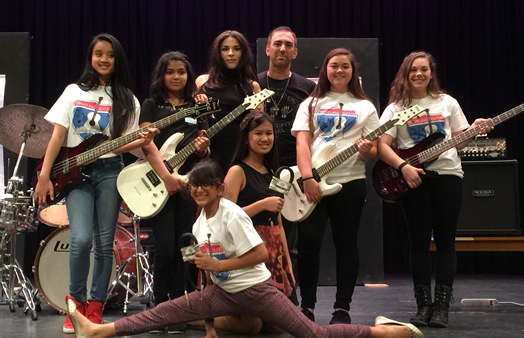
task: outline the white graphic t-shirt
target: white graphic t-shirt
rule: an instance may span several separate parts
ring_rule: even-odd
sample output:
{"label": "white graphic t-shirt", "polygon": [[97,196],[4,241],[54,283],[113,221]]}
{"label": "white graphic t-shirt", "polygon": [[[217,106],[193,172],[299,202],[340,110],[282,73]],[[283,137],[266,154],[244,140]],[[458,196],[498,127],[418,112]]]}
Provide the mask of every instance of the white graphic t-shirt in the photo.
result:
{"label": "white graphic t-shirt", "polygon": [[[342,94],[329,92],[324,97],[318,100],[314,106],[313,133],[311,152],[313,168],[318,165],[317,159],[326,147],[333,147],[328,160],[350,147],[359,139],[365,136],[379,127],[379,119],[374,105],[369,101],[355,98],[347,92]],[[357,179],[365,179],[365,162],[356,153],[335,168],[327,178],[327,183],[345,183]],[[309,131],[309,112],[308,108],[312,98],[308,98],[300,104],[291,132],[295,137],[299,131]]]}
{"label": "white graphic t-shirt", "polygon": [[[73,147],[77,146],[90,136],[101,133],[110,136],[110,129],[112,105],[112,99],[107,92],[111,92],[110,87],[106,88],[101,86],[93,90],[87,91],[82,90],[77,84],[72,84],[67,86],[63,93],[46,115],[45,119],[53,124],[57,123],[68,129],[68,134],[66,138],[64,146],[69,147]],[[138,100],[134,96],[135,104],[135,114],[134,119],[126,131],[125,134],[139,129],[138,122],[140,107]],[[102,158],[113,157],[113,152],[102,156]]]}
{"label": "white graphic t-shirt", "polygon": [[[442,94],[437,98],[426,97],[421,99],[414,99],[411,105],[418,105],[429,110],[429,116],[423,113],[417,117],[412,119],[404,126],[397,126],[385,132],[397,140],[399,149],[408,149],[413,147],[426,137],[435,132],[442,132],[445,136],[444,140],[449,140],[453,132],[459,132],[465,130],[470,126],[458,102],[452,97],[446,94]],[[434,162],[427,165],[427,169],[435,171],[441,174],[449,174],[463,177],[463,171],[461,165],[461,161],[458,155],[456,148],[452,148],[442,153]],[[385,109],[380,119],[380,123],[384,123],[391,119],[394,113],[406,109],[396,104],[390,104]]]}
{"label": "white graphic t-shirt", "polygon": [[[193,233],[197,239],[202,253],[209,254],[208,234],[210,234],[209,240],[211,243],[211,248],[213,257],[220,260],[237,257],[241,256],[256,246],[263,242],[255,229],[249,216],[236,204],[224,198],[221,198],[218,210],[214,216],[208,219],[203,209],[200,215],[193,226]],[[213,283],[219,286],[226,291],[232,293],[239,292],[268,279],[271,275],[263,262],[256,265],[241,269],[222,272],[210,273]]]}

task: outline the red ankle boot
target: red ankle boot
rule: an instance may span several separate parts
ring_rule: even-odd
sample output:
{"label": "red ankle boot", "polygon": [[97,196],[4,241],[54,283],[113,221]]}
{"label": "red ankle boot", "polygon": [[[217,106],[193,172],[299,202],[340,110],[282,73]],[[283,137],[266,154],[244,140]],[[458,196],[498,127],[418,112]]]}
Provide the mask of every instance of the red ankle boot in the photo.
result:
{"label": "red ankle boot", "polygon": [[[66,303],[67,305],[67,300],[70,299],[74,301],[78,311],[82,314],[85,314],[86,304],[85,302],[79,302],[74,298],[70,295],[65,296]],[[66,318],[63,327],[63,333],[74,333],[74,329],[68,314],[66,312]]]}
{"label": "red ankle boot", "polygon": [[86,318],[90,320],[92,323],[99,324],[103,324],[102,318],[102,314],[104,305],[102,302],[98,301],[89,301],[86,307],[85,314]]}

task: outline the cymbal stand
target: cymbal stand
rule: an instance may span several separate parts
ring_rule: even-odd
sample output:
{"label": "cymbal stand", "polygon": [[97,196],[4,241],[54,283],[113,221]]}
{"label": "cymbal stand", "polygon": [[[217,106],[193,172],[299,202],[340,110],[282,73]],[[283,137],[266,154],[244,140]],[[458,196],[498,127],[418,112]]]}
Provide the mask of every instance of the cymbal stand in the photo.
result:
{"label": "cymbal stand", "polygon": [[[134,236],[133,240],[135,245],[135,253],[126,260],[122,266],[117,267],[118,272],[117,276],[113,282],[108,294],[110,296],[117,284],[121,285],[126,290],[126,294],[124,302],[123,313],[127,315],[127,308],[129,303],[129,295],[136,296],[143,296],[147,295],[151,298],[153,291],[153,277],[150,271],[150,267],[148,261],[148,253],[141,253],[138,248],[140,240],[140,233],[139,229],[140,217],[135,215],[134,214],[133,219]],[[135,259],[135,270],[130,273],[126,272],[126,269],[133,259]],[[137,283],[137,291],[135,292],[130,286],[131,278],[135,278]],[[122,277],[125,277],[126,283],[124,283]]]}
{"label": "cymbal stand", "polygon": [[0,242],[0,270],[1,292],[0,303],[4,304],[8,303],[11,312],[15,312],[15,302],[21,307],[25,304],[24,315],[31,311],[32,320],[38,320],[37,312],[40,308],[39,302],[36,296],[37,290],[26,277],[16,259],[16,241],[18,232],[17,228],[18,224],[17,215],[18,213],[17,204],[19,193],[17,190],[18,184],[23,184],[23,178],[18,178],[16,174],[23,152],[27,138],[30,136],[30,131],[25,131],[22,136],[24,138],[12,178],[9,179],[5,197],[14,197],[9,200],[2,200],[2,212],[7,214],[0,216],[0,228],[4,229]]}

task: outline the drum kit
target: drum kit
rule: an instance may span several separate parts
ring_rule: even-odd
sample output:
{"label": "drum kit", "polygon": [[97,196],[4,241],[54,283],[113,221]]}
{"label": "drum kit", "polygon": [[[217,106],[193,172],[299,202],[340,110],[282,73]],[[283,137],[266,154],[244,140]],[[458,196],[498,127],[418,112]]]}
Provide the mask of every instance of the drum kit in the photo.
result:
{"label": "drum kit", "polygon": [[[39,296],[54,309],[62,313],[66,312],[64,297],[68,292],[68,267],[70,236],[67,212],[63,202],[44,208],[38,208],[32,197],[32,189],[25,193],[17,189],[23,185],[23,178],[17,176],[18,168],[22,157],[42,158],[53,129],[52,125],[43,119],[48,110],[41,107],[25,104],[14,104],[0,108],[0,144],[19,155],[12,176],[8,181],[5,194],[0,196],[0,304],[8,304],[11,312],[15,312],[16,305],[23,307],[25,315],[31,312],[32,320],[38,320],[37,312],[41,311]],[[106,306],[117,308],[123,306],[123,312],[126,313],[130,298],[137,296],[146,296],[148,306],[152,295],[153,280],[148,261],[148,253],[143,250],[140,244],[140,219],[123,205],[119,214],[113,247],[114,261]],[[16,244],[18,234],[36,231],[40,223],[56,228],[40,244],[33,267],[35,287],[25,275],[16,258]],[[87,284],[89,289],[91,278],[91,272]],[[91,267],[93,264],[93,254],[91,254]]]}

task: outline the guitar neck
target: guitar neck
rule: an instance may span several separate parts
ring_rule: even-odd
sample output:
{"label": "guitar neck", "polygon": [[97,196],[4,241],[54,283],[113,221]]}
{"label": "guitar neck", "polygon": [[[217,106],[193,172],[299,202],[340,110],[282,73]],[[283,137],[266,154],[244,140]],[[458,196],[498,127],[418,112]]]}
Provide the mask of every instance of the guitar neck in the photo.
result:
{"label": "guitar neck", "polygon": [[[356,144],[354,144],[347,148],[337,155],[318,168],[315,169],[321,178],[330,172],[346,160],[358,152],[358,148]],[[372,141],[376,139],[381,135],[394,126],[398,120],[394,119],[388,121],[364,137],[366,140]]]}
{"label": "guitar neck", "polygon": [[146,132],[151,128],[156,128],[161,129],[168,126],[181,119],[195,114],[196,110],[192,107],[190,107],[168,116],[136,131],[130,133],[104,143],[89,150],[77,156],[77,164],[82,165],[90,162],[101,156],[127,144],[140,138],[139,133]]}
{"label": "guitar neck", "polygon": [[479,134],[484,127],[493,127],[507,120],[516,116],[524,111],[524,103],[512,109],[507,111],[476,127],[466,131],[446,141],[444,141],[426,150],[419,153],[418,156],[419,163],[424,163],[434,159],[444,152],[470,139]]}
{"label": "guitar neck", "polygon": [[[240,115],[247,110],[244,105],[240,105],[227,115],[221,119],[211,127],[202,134],[210,140],[214,136]],[[192,153],[196,151],[195,145],[193,141],[187,145],[175,155],[165,161],[165,163],[171,173],[173,173],[174,169],[175,168],[186,160]]]}

